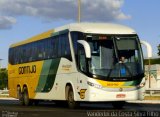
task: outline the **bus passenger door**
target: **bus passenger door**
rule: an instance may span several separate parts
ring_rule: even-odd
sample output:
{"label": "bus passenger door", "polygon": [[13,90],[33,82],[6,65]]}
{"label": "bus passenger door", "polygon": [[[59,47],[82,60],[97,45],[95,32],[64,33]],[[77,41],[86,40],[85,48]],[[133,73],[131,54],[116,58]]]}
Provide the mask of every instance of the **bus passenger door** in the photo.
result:
{"label": "bus passenger door", "polygon": [[84,45],[78,44],[78,67],[79,71],[78,80],[78,87],[79,85],[78,92],[80,101],[81,100],[85,99],[86,96],[85,93],[87,89],[87,78],[88,68],[86,56],[84,47],[82,46]]}

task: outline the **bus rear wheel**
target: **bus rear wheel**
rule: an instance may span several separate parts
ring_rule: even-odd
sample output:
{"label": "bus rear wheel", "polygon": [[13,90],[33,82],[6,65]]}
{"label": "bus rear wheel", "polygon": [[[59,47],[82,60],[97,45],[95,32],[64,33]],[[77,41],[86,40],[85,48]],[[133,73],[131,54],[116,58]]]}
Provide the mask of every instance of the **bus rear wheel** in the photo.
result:
{"label": "bus rear wheel", "polygon": [[125,101],[114,101],[116,102],[112,102],[112,106],[116,109],[122,109],[125,104]]}
{"label": "bus rear wheel", "polygon": [[17,87],[17,97],[19,101],[20,105],[24,105],[24,101],[23,94],[21,91],[21,88],[19,87]]}
{"label": "bus rear wheel", "polygon": [[74,94],[73,90],[71,86],[69,86],[68,89],[68,95],[67,100],[69,108],[74,109],[79,107],[79,102],[74,101]]}
{"label": "bus rear wheel", "polygon": [[24,105],[27,106],[32,105],[32,101],[33,100],[29,99],[28,90],[25,86],[23,92]]}

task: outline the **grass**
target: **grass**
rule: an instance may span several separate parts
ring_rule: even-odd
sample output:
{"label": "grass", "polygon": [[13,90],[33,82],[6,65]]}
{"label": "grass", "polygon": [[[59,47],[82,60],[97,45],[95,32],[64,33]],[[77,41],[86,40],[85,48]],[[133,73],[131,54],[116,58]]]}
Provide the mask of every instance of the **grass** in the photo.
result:
{"label": "grass", "polygon": [[145,96],[144,100],[160,100],[160,96]]}
{"label": "grass", "polygon": [[5,98],[9,97],[9,95],[0,95],[0,98]]}

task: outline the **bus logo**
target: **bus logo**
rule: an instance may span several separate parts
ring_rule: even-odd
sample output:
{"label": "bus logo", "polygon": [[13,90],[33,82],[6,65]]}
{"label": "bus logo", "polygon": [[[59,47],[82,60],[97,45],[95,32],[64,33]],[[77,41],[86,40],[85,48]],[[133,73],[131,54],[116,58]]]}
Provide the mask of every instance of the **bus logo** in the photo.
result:
{"label": "bus logo", "polygon": [[84,99],[85,97],[85,93],[87,89],[81,89],[80,92],[77,93],[79,94],[81,99]]}
{"label": "bus logo", "polygon": [[33,66],[27,66],[19,67],[19,71],[18,69],[19,73],[20,74],[27,74],[36,73],[36,65],[31,65]]}

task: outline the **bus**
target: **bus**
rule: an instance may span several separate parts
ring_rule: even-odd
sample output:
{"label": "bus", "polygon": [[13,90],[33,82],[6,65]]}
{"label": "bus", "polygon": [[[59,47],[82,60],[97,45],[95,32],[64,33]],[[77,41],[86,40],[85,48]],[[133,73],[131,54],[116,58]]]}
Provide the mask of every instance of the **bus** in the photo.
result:
{"label": "bus", "polygon": [[143,55],[140,40],[135,31],[129,27],[117,24],[107,23],[73,23],[48,31],[28,39],[11,45],[9,49],[8,80],[9,92],[9,96],[19,99],[20,104],[25,105],[30,105],[42,100],[52,100],[56,102],[66,102],[70,108],[77,108],[81,102],[111,102],[114,108],[122,108],[126,101],[135,100],[142,100],[144,97],[144,70]]}

